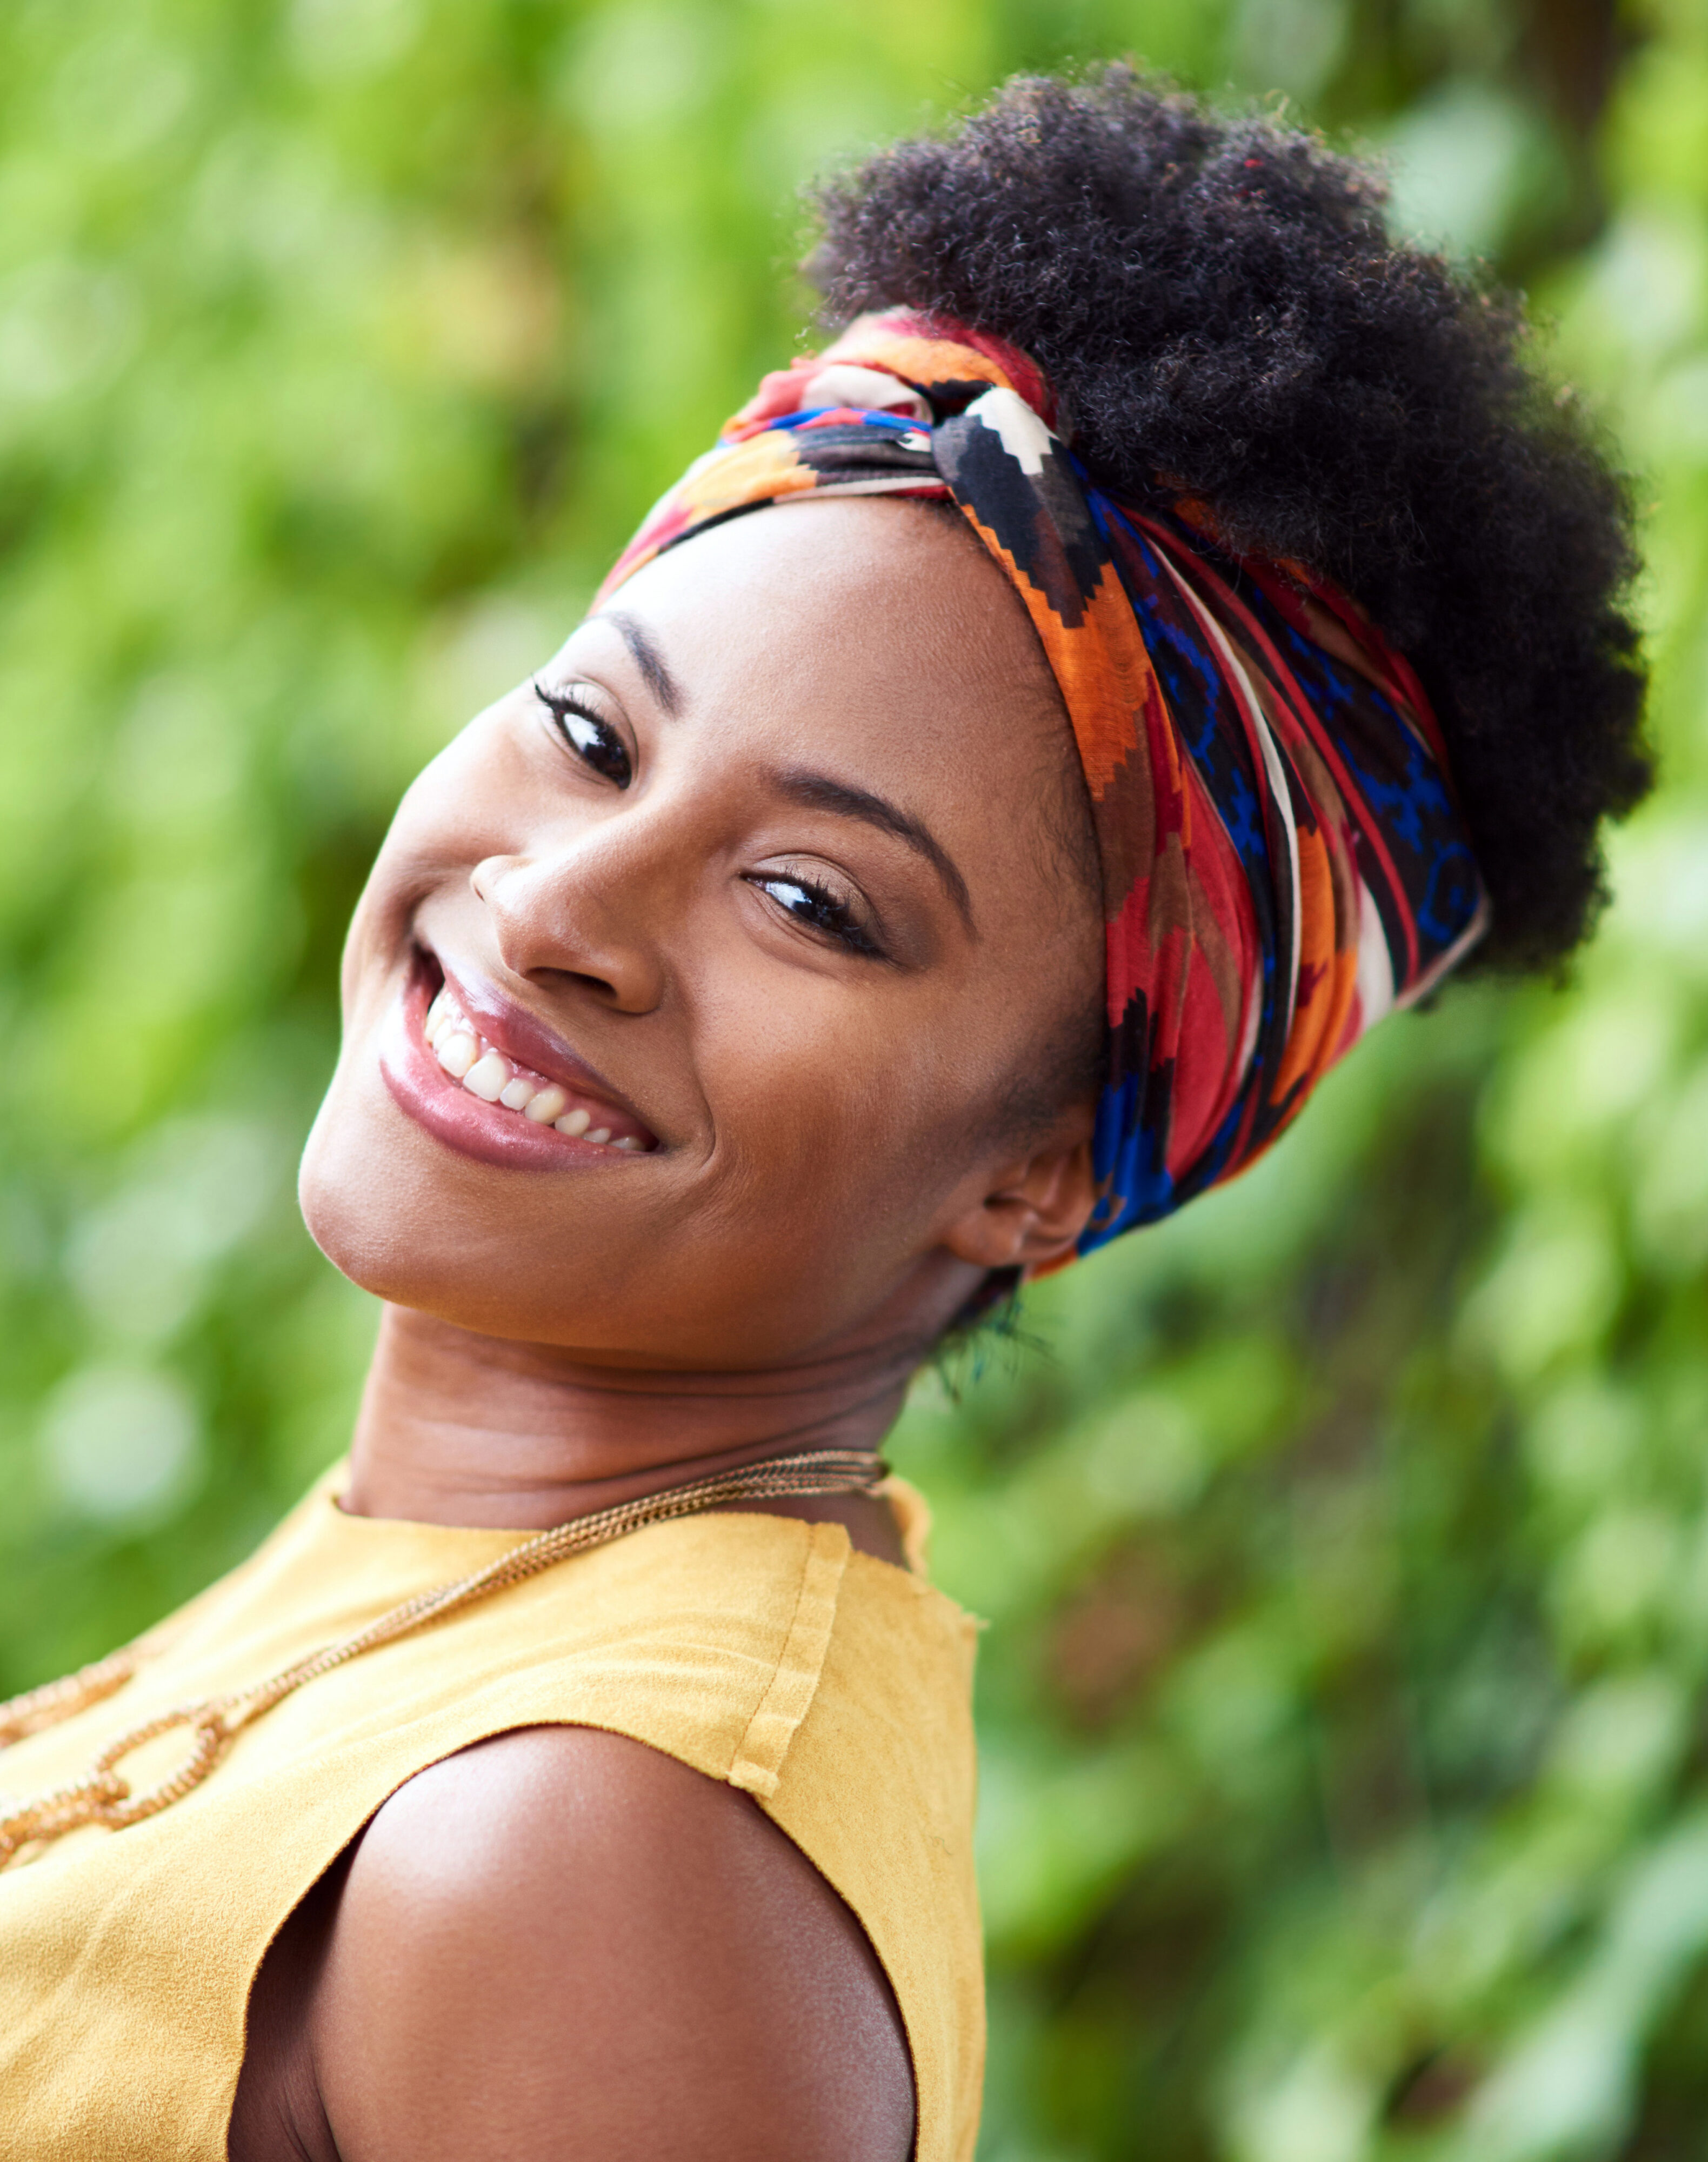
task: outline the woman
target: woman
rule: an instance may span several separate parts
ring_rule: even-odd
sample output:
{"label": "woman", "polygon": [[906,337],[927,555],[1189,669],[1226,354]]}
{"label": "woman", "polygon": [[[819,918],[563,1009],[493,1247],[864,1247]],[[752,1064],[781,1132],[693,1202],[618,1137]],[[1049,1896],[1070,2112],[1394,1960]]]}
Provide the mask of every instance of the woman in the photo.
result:
{"label": "woman", "polygon": [[948,142],[902,145],[828,193],[817,272],[841,339],[776,376],[648,520],[560,655],[469,727],[408,793],[358,911],[344,966],[345,1043],[302,1172],[308,1224],[335,1263],[388,1303],[351,1454],[247,1564],[124,1655],[10,1708],[0,1877],[0,2097],[12,2154],[147,2157],[967,2157],[975,2135],[981,2039],[967,1695],[971,1627],[922,1576],[917,1500],[880,1480],[875,1453],[921,1360],[1020,1282],[1179,1205],[1267,1147],[1365,1027],[1425,994],[1469,951],[1505,968],[1550,968],[1582,937],[1600,894],[1596,828],[1644,788],[1622,491],[1519,363],[1517,316],[1382,235],[1376,184],[1295,133],[1212,116],[1116,70],[1079,86],[1021,81]]}

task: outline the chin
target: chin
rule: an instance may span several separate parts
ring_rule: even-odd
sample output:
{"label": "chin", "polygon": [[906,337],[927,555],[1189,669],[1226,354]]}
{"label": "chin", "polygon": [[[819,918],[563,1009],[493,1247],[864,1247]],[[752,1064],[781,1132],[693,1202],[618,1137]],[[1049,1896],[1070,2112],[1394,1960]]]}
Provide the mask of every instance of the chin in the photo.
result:
{"label": "chin", "polygon": [[307,1140],[299,1175],[298,1201],[307,1230],[332,1265],[360,1288],[391,1304],[424,1313],[457,1328],[493,1337],[555,1345],[600,1358],[644,1357],[647,1347],[624,1345],[622,1308],[631,1303],[656,1316],[652,1301],[625,1302],[614,1296],[609,1269],[598,1271],[596,1282],[552,1285],[542,1298],[540,1271],[528,1268],[514,1239],[459,1219],[456,1170],[448,1172],[437,1149],[423,1142],[381,1091],[372,1099],[342,1071],[335,1078]]}
{"label": "chin", "polygon": [[388,1302],[431,1312],[448,1321],[493,1334],[514,1334],[502,1324],[509,1287],[500,1284],[484,1299],[477,1295],[472,1256],[481,1241],[458,1235],[455,1198],[420,1160],[414,1136],[385,1098],[362,1090],[342,1066],[325,1098],[306,1144],[298,1179],[298,1204],[309,1234],[332,1265],[358,1287]]}
{"label": "chin", "polygon": [[345,1116],[336,1078],[308,1136],[299,1173],[297,1200],[307,1230],[321,1252],[340,1272],[362,1288],[387,1300],[411,1304],[426,1257],[419,1235],[422,1212],[407,1189],[415,1183],[388,1163],[392,1152],[363,1144],[372,1138],[353,1131],[368,1123]]}

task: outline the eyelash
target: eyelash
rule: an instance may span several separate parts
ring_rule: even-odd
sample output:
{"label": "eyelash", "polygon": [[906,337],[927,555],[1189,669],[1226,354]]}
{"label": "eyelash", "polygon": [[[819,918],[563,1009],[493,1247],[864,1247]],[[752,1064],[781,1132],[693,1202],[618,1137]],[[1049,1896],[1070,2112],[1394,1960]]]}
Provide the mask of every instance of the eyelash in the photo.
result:
{"label": "eyelash", "polygon": [[810,912],[784,910],[796,921],[843,945],[849,951],[864,958],[887,959],[885,951],[841,900],[825,888],[802,876],[775,875],[750,876],[750,882],[765,892],[776,888],[791,889],[807,898],[811,906]]}
{"label": "eyelash", "polygon": [[[566,746],[592,770],[620,788],[626,788],[633,779],[633,768],[628,749],[609,721],[576,692],[552,688],[535,680],[533,684],[534,692],[551,713]],[[586,723],[590,733],[598,732],[593,740],[579,741],[570,726],[572,717]]]}

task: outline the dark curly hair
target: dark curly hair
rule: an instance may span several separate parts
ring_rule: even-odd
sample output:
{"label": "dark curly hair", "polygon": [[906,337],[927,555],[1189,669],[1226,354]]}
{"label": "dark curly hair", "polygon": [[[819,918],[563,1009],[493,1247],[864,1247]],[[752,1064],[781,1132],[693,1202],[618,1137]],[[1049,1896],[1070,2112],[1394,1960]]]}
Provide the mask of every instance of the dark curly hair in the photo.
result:
{"label": "dark curly hair", "polygon": [[1493,906],[1483,961],[1506,969],[1550,969],[1585,936],[1605,895],[1598,824],[1635,805],[1652,780],[1640,734],[1644,686],[1637,632],[1622,602],[1636,565],[1628,494],[1568,394],[1550,396],[1527,365],[1522,303],[1387,235],[1381,178],[1309,136],[1259,118],[1229,118],[1116,65],[1078,81],[1019,77],[949,137],[896,144],[818,191],[824,236],[807,265],[832,325],[871,307],[904,306],[950,314],[1025,348],[1053,379],[1073,445],[1102,486],[1142,501],[1183,489],[1208,501],[1235,548],[1301,559],[1350,591],[1413,663],[1436,705]]}

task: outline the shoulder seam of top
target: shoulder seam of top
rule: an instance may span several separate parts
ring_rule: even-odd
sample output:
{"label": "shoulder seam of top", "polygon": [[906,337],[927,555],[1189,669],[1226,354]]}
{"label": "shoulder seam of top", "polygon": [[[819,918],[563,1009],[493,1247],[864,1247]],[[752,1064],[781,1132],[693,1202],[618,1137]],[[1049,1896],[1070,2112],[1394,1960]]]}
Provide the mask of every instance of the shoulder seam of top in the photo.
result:
{"label": "shoulder seam of top", "polygon": [[773,1675],[736,1749],[727,1783],[764,1799],[775,1796],[788,1749],[816,1695],[833,1627],[840,1586],[852,1546],[846,1532],[839,1524],[820,1522],[809,1525],[802,1572],[794,1612]]}

